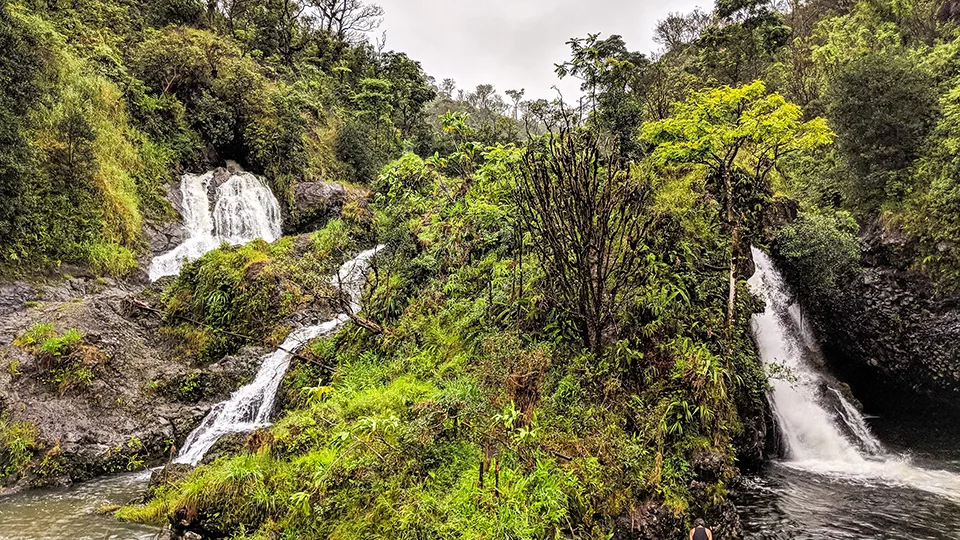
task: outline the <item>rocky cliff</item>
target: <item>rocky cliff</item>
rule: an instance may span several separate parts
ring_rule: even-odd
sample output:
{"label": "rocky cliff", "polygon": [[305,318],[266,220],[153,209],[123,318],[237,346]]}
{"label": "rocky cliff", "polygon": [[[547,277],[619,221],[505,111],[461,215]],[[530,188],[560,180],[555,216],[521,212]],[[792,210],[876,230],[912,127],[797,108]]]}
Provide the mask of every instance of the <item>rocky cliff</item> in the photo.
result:
{"label": "rocky cliff", "polygon": [[937,294],[934,284],[924,276],[910,268],[910,244],[905,236],[875,224],[862,233],[863,268],[839,286],[839,292],[832,297],[805,302],[828,362],[844,380],[849,382],[868,409],[889,411],[931,404],[960,412],[960,296]]}

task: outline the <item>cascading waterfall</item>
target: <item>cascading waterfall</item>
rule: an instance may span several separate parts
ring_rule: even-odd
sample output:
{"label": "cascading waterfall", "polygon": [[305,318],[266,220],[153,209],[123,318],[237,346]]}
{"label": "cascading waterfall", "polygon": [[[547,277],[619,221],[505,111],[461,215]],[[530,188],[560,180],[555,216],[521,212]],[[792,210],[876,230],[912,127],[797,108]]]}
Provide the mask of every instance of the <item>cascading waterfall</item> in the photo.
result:
{"label": "cascading waterfall", "polygon": [[[276,393],[294,355],[310,340],[329,335],[337,331],[350,319],[347,313],[341,313],[332,319],[316,326],[304,327],[292,332],[277,351],[263,357],[263,362],[253,382],[235,391],[229,399],[215,406],[206,417],[198,428],[189,435],[175,462],[195,465],[200,462],[209,449],[225,434],[248,432],[268,425],[273,412]],[[334,278],[334,284],[347,296],[351,314],[360,311],[361,291],[371,258],[384,246],[379,247],[361,253],[342,266]]]}
{"label": "cascading waterfall", "polygon": [[236,173],[216,189],[214,202],[208,199],[208,190],[214,175],[212,171],[201,175],[183,174],[180,188],[183,208],[183,226],[187,236],[184,242],[171,251],[154,258],[149,271],[151,282],[165,276],[177,275],[185,261],[192,261],[215,249],[224,241],[237,246],[259,238],[271,243],[281,236],[281,215],[279,203],[269,188],[256,176],[247,172]]}
{"label": "cascading waterfall", "polygon": [[785,466],[836,478],[914,488],[960,501],[960,476],[946,471],[925,470],[912,465],[908,457],[890,454],[873,434],[859,410],[851,404],[829,378],[822,373],[815,362],[818,352],[812,334],[802,323],[799,308],[793,300],[783,279],[768,256],[754,247],[753,256],[758,271],[749,281],[752,290],[764,298],[766,307],[764,312],[753,317],[753,331],[763,362],[773,373],[786,373],[771,380],[772,388],[769,398],[787,449]]}

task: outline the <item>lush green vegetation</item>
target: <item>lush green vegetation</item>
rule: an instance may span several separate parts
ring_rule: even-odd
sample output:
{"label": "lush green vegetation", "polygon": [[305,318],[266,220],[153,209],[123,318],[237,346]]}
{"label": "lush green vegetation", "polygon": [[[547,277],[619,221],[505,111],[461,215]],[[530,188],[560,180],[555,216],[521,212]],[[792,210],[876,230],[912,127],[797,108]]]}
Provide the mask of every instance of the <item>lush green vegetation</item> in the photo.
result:
{"label": "lush green vegetation", "polygon": [[[388,187],[375,203],[376,235],[392,246],[367,291],[365,316],[386,329],[380,335],[358,328],[313,344],[309,352],[319,365],[337,366],[332,375],[323,370],[294,371],[289,378],[290,410],[271,431],[253,435],[245,453],[197,470],[184,481],[165,488],[145,507],[124,510],[122,518],[160,521],[182,508],[194,509],[201,529],[263,536],[275,531],[291,537],[386,537],[403,535],[544,537],[575,533],[603,537],[617,516],[639,511],[640,501],[658,499],[680,518],[689,511],[708,512],[724,501],[725,483],[734,476],[734,442],[743,430],[738,414],[757,404],[765,383],[746,331],[750,298],[741,288],[741,309],[730,354],[724,334],[727,283],[722,273],[698,267],[702,257],[723,260],[725,249],[717,228],[718,210],[704,199],[705,182],[695,174],[658,179],[635,167],[632,179],[649,183],[649,212],[660,225],[635,248],[641,256],[644,279],[633,283],[618,305],[621,315],[598,351],[585,347],[574,316],[553,301],[540,251],[532,248],[538,233],[525,231],[513,192],[523,175],[523,148],[490,146],[470,159],[457,156],[458,167],[474,171],[466,177],[451,176],[410,153],[386,168],[378,183]],[[697,464],[713,459],[712,481],[697,481]],[[205,269],[214,261],[202,260],[193,266]]]}
{"label": "lush green vegetation", "polygon": [[22,422],[16,423],[10,421],[6,416],[1,416],[0,421],[0,471],[5,483],[9,482],[12,475],[14,480],[19,479],[33,458],[36,451],[40,450],[39,436],[36,427],[29,423]]}
{"label": "lush green vegetation", "polygon": [[51,323],[37,323],[25,333],[14,340],[15,345],[35,355],[38,377],[41,382],[57,390],[61,396],[71,389],[81,390],[93,381],[97,370],[107,359],[106,354],[95,346],[84,342],[84,335],[75,329],[69,329],[59,334]]}
{"label": "lush green vegetation", "polygon": [[102,275],[123,276],[136,269],[136,255],[145,249],[142,227],[145,220],[164,221],[173,213],[163,196],[168,183],[178,171],[198,168],[211,159],[232,158],[268,178],[281,201],[292,202],[292,185],[303,180],[372,181],[380,167],[407,145],[421,146],[432,137],[420,109],[435,95],[418,64],[401,53],[381,52],[365,42],[332,37],[315,26],[318,21],[290,14],[282,1],[266,7],[237,1],[227,12],[208,10],[200,1],[172,2],[94,0],[68,4],[4,1],[0,7],[0,41],[9,53],[0,62],[0,77],[5,89],[0,102],[3,130],[0,140],[2,271],[14,272],[66,262],[83,263]]}
{"label": "lush green vegetation", "polygon": [[[6,270],[71,260],[122,277],[136,266],[144,221],[170,217],[162,195],[174,173],[221,158],[236,159],[267,178],[278,197],[291,208],[297,181],[349,181],[354,194],[339,218],[314,233],[216,250],[187,266],[161,293],[164,327],[179,356],[203,367],[249,343],[282,342],[294,312],[338,309],[328,277],[351,253],[378,242],[386,245],[364,289],[364,314],[340,334],[311,343],[286,378],[278,423],[251,435],[242,448],[157,489],[148,503],[123,509],[122,519],[174,523],[213,535],[240,538],[545,538],[606,538],[626,521],[653,537],[672,537],[694,516],[723,515],[731,480],[761,457],[766,381],[748,330],[755,302],[746,289],[751,244],[773,247],[809,302],[830,296],[859,268],[859,230],[870,226],[903,235],[906,261],[950,290],[960,270],[956,164],[960,31],[935,0],[816,0],[780,12],[769,0],[720,0],[713,13],[672,14],[655,29],[663,53],[654,59],[630,49],[620,36],[591,35],[570,40],[571,57],[556,73],[582,81],[583,111],[560,102],[525,101],[522,89],[500,96],[490,84],[462,93],[450,79],[435,85],[407,55],[374,48],[362,38],[381,12],[361,2],[86,1],[3,5],[0,38],[10,53],[0,60],[0,76],[7,89],[0,102],[0,223]],[[64,392],[85,380],[82,336],[37,326],[17,342],[47,361],[49,382]],[[0,423],[3,467],[18,467],[31,443],[29,428]],[[198,400],[199,377],[193,372],[165,388],[186,401]]]}

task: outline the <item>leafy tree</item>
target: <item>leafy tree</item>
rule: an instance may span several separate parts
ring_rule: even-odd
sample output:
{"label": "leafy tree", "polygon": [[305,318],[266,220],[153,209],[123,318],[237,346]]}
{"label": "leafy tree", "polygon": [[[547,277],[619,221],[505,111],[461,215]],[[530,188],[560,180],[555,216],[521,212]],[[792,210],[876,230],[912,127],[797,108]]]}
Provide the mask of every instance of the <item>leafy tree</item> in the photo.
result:
{"label": "leafy tree", "polygon": [[159,28],[169,25],[199,25],[207,13],[207,7],[200,0],[156,0],[148,3],[150,25]]}
{"label": "leafy tree", "polygon": [[788,262],[786,267],[792,282],[805,301],[814,302],[835,295],[844,280],[856,270],[860,260],[860,249],[857,236],[858,228],[856,221],[849,213],[841,211],[833,215],[804,213],[798,219],[777,232],[774,241],[777,254]]}
{"label": "leafy tree", "polygon": [[389,52],[384,54],[380,60],[382,77],[391,84],[389,92],[392,110],[392,120],[403,136],[423,135],[423,130],[426,128],[422,113],[424,106],[436,97],[436,91],[427,84],[427,77],[419,62],[413,61],[404,53]]}
{"label": "leafy tree", "polygon": [[804,123],[800,107],[786,101],[778,94],[767,94],[765,86],[760,80],[751,84],[735,88],[727,87],[696,92],[676,107],[672,118],[644,125],[642,137],[657,146],[652,157],[658,162],[666,164],[697,164],[706,166],[715,195],[723,203],[725,224],[730,236],[727,329],[731,331],[735,316],[739,258],[743,255],[744,241],[751,231],[743,227],[757,220],[750,218],[758,201],[762,201],[770,190],[769,175],[786,155],[813,149],[829,143],[833,135],[821,117]]}
{"label": "leafy tree", "polygon": [[24,207],[25,185],[35,174],[35,157],[25,133],[29,126],[27,113],[42,94],[40,86],[45,69],[42,51],[38,43],[38,37],[11,15],[9,4],[0,5],[0,46],[5,53],[0,58],[0,85],[5,90],[0,93],[0,236],[3,240],[4,248],[0,253],[6,261],[18,257],[17,249],[21,231],[21,221],[25,216]]}
{"label": "leafy tree", "polygon": [[784,24],[782,16],[775,10],[770,0],[718,0],[716,7],[718,23],[705,30],[697,43],[700,54],[700,65],[706,75],[723,84],[738,84],[760,78],[766,66],[770,64],[774,56],[787,42],[791,32]]}
{"label": "leafy tree", "polygon": [[689,13],[671,13],[664,19],[658,22],[654,32],[654,41],[663,47],[668,54],[678,52],[697,41],[712,22],[712,15],[703,11],[698,8]]}
{"label": "leafy tree", "polygon": [[908,189],[910,167],[918,155],[921,143],[934,125],[938,112],[938,102],[932,78],[908,59],[897,55],[872,54],[853,61],[832,81],[827,94],[829,119],[839,135],[839,147],[849,168],[846,198],[851,207],[864,215],[875,215],[887,200],[900,200]]}
{"label": "leafy tree", "polygon": [[519,120],[519,113],[520,105],[522,101],[525,94],[525,89],[521,89],[517,90],[512,89],[506,91],[505,94],[510,98],[513,103],[513,112],[514,120]]}
{"label": "leafy tree", "polygon": [[617,143],[625,155],[635,156],[639,151],[634,132],[641,123],[646,99],[645,72],[650,62],[643,54],[629,50],[621,36],[615,35],[601,40],[598,34],[591,34],[586,37],[568,41],[572,55],[571,60],[556,66],[556,72],[561,78],[572,76],[582,81],[581,88],[587,95],[586,107],[593,110],[592,120],[617,139]]}

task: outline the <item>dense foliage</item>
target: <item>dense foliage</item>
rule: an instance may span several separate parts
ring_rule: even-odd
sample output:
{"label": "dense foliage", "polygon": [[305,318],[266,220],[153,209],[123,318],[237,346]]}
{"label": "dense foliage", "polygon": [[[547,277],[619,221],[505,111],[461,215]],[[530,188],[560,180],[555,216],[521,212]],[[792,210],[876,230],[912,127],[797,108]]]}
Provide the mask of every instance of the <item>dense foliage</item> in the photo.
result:
{"label": "dense foliage", "polygon": [[[64,5],[44,2],[4,3],[0,7],[0,40],[8,52],[0,62],[0,79],[5,84],[0,107],[4,127],[0,139],[2,271],[14,273],[65,262],[83,263],[102,275],[125,276],[137,267],[136,256],[144,251],[143,222],[169,220],[174,213],[163,197],[175,173],[233,159],[257,173],[265,174],[281,201],[292,202],[293,184],[303,180],[372,181],[380,167],[398,154],[405,145],[429,150],[431,136],[420,110],[435,95],[419,65],[402,53],[382,52],[365,42],[351,40],[370,18],[350,19],[334,8],[335,25],[325,18],[297,16],[304,8],[293,0],[268,3],[229,2],[220,8],[193,0],[164,2],[91,0]],[[332,35],[322,28],[342,28]]]}
{"label": "dense foliage", "polygon": [[[631,51],[621,37],[595,34],[569,40],[571,58],[555,66],[558,76],[581,80],[581,105],[525,99],[523,89],[498,94],[491,84],[463,92],[449,79],[436,85],[413,59],[365,41],[384,12],[358,0],[210,1],[85,0],[4,5],[0,13],[0,81],[7,87],[0,100],[0,218],[5,272],[72,260],[117,277],[132,271],[144,249],[143,224],[172,217],[163,195],[176,173],[235,159],[266,178],[281,201],[291,209],[298,181],[346,181],[372,194],[314,233],[212,251],[162,286],[163,327],[180,357],[200,368],[251,343],[280,343],[299,312],[321,315],[344,307],[327,276],[361,247],[384,243],[363,293],[364,308],[341,333],[309,344],[286,377],[277,423],[250,435],[241,447],[155,490],[147,503],[122,509],[121,519],[162,522],[219,538],[609,538],[614,531],[652,538],[674,537],[696,516],[728,516],[727,491],[739,470],[763,460],[766,378],[748,331],[755,302],[747,290],[751,245],[775,248],[804,301],[826,299],[859,270],[861,228],[902,232],[908,265],[953,289],[960,273],[958,161],[960,30],[935,0],[822,0],[792,3],[789,10],[770,0],[721,0],[712,13],[672,14],[655,28],[662,50],[653,56]],[[6,473],[22,466],[34,437],[29,426],[0,421],[0,464]],[[40,330],[21,338],[23,348],[54,358],[74,358],[79,337]],[[730,520],[717,519],[717,534],[732,532]]]}

